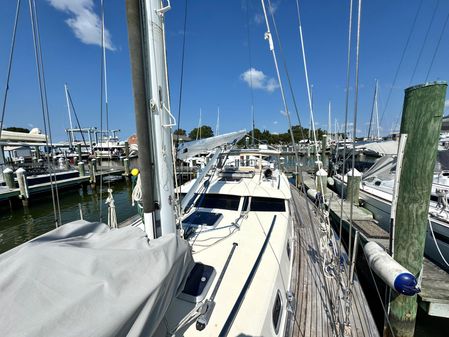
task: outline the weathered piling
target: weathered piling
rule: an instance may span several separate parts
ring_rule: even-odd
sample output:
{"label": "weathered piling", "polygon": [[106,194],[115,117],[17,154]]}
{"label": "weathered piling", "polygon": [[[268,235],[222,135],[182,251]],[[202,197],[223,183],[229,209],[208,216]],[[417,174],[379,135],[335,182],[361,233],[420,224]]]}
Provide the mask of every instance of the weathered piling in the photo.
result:
{"label": "weathered piling", "polygon": [[28,183],[26,177],[26,171],[22,168],[18,168],[15,173],[17,178],[18,183],[20,192],[20,197],[24,206],[28,206],[29,191],[28,187]]}
{"label": "weathered piling", "polygon": [[3,170],[3,178],[6,184],[9,188],[13,188],[15,187],[14,178],[14,174],[12,169],[8,168],[7,168]]}
{"label": "weathered piling", "polygon": [[322,144],[321,146],[322,148],[321,151],[323,155],[326,151],[327,147],[327,135],[323,135],[322,138]]}
{"label": "weathered piling", "polygon": [[317,191],[321,193],[324,197],[326,195],[327,191],[327,180],[328,176],[326,171],[322,168],[320,168],[316,173],[316,183]]}
{"label": "weathered piling", "polygon": [[82,157],[81,144],[77,144],[77,155],[80,162],[82,159]]}
{"label": "weathered piling", "polygon": [[124,149],[125,157],[128,158],[129,158],[129,145],[128,141],[125,141],[124,145]]}
{"label": "weathered piling", "polygon": [[41,159],[40,158],[39,146],[35,146],[35,159],[37,160]]}
{"label": "weathered piling", "polygon": [[124,160],[124,173],[126,177],[127,175],[127,178],[130,174],[130,165],[129,160],[130,159],[126,158]]}
{"label": "weathered piling", "polygon": [[347,181],[346,200],[352,200],[353,204],[357,206],[359,205],[360,186],[362,175],[358,170],[354,168],[353,171],[351,168],[347,174]]}
{"label": "weathered piling", "polygon": [[78,164],[78,169],[80,177],[84,177],[85,175],[85,166],[83,161],[79,161]]}
{"label": "weathered piling", "polygon": [[88,164],[89,171],[89,175],[90,177],[89,181],[92,186],[94,186],[96,181],[96,174],[94,166],[91,160]]}
{"label": "weathered piling", "polygon": [[[428,225],[429,200],[431,191],[433,173],[437,152],[438,142],[444,108],[447,84],[434,82],[412,87],[405,90],[404,104],[400,132],[407,135],[403,156],[394,225],[394,258],[404,267],[417,277],[422,269],[426,232]],[[417,309],[417,296],[396,295],[390,299],[390,321],[395,337],[410,337],[414,335],[415,324]],[[392,336],[390,330],[385,328],[385,336]]]}

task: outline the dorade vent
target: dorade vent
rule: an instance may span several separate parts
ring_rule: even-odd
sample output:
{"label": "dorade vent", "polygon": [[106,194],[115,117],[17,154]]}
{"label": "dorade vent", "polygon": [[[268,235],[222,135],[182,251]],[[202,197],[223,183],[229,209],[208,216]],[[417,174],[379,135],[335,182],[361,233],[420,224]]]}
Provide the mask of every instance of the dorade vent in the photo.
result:
{"label": "dorade vent", "polygon": [[282,301],[280,292],[278,289],[276,296],[272,311],[272,321],[274,330],[276,334],[278,334],[280,326],[281,319],[282,313]]}

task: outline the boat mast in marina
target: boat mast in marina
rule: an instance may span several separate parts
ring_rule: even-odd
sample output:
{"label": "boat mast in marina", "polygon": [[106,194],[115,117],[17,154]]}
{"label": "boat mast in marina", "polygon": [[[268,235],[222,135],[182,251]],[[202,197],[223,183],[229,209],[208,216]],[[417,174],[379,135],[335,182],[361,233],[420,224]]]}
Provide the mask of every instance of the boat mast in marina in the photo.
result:
{"label": "boat mast in marina", "polygon": [[68,113],[70,130],[69,133],[70,133],[69,138],[69,144],[71,150],[73,147],[74,136],[73,131],[73,127],[71,115],[71,111],[70,107],[68,91],[67,84],[64,84],[64,88],[66,100],[67,108]]}
{"label": "boat mast in marina", "polygon": [[141,173],[142,198],[145,228],[147,233],[150,238],[175,232],[175,205],[173,175],[173,157],[171,127],[176,124],[170,110],[166,61],[164,21],[164,13],[170,9],[170,5],[161,8],[161,1],[153,0],[145,2],[146,14],[140,12],[140,6],[137,1],[127,1],[127,11],[131,62],[132,68],[137,136],[139,140],[139,158]]}

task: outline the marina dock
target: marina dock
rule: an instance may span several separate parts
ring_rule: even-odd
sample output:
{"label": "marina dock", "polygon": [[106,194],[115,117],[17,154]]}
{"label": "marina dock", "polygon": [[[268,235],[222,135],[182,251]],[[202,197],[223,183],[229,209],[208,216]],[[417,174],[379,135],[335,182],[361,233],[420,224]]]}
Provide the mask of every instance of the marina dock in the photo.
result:
{"label": "marina dock", "polygon": [[[360,284],[356,275],[352,288],[352,298],[349,310],[350,327],[338,326],[335,321],[344,322],[345,307],[344,296],[337,280],[327,281],[323,275],[322,264],[319,258],[319,254],[313,247],[317,246],[313,228],[319,229],[319,219],[314,213],[315,206],[311,201],[300,195],[300,191],[292,187],[292,208],[297,241],[294,258],[299,261],[299,267],[292,279],[292,283],[296,286],[297,304],[296,317],[294,317],[292,331],[294,337],[305,336],[317,337],[341,335],[343,331],[349,336],[379,336],[379,334]],[[312,216],[310,219],[307,203],[311,209]]]}
{"label": "marina dock", "polygon": [[[424,258],[422,282],[421,287],[421,291],[418,295],[418,304],[430,315],[440,317],[449,318],[449,274],[437,266],[427,258]],[[352,226],[353,238],[357,230],[361,239],[359,244],[364,244],[369,241],[375,241],[385,249],[389,248],[389,233],[380,227],[370,211],[362,207],[354,205],[353,207]],[[328,206],[330,211],[330,216],[335,223],[339,222],[341,211],[341,204],[343,204],[343,217],[342,226],[346,233],[349,233],[350,221],[350,202],[339,197],[338,194],[328,189],[327,198],[330,201]],[[312,177],[308,176],[304,178],[304,184],[308,187],[314,188],[315,183]]]}
{"label": "marina dock", "polygon": [[[125,168],[120,166],[108,168],[107,167],[99,168],[94,174],[88,171],[83,175],[81,174],[77,177],[59,180],[57,182],[53,182],[53,185],[58,187],[58,189],[71,188],[82,186],[93,182],[93,175],[94,177],[94,181],[99,181],[100,177],[113,176],[120,177],[120,179],[124,176]],[[10,188],[6,186],[0,186],[0,202],[5,201],[12,201],[16,199],[22,199],[22,197],[20,188]],[[43,183],[31,185],[27,187],[28,189],[29,196],[50,192],[52,183],[49,181]]]}

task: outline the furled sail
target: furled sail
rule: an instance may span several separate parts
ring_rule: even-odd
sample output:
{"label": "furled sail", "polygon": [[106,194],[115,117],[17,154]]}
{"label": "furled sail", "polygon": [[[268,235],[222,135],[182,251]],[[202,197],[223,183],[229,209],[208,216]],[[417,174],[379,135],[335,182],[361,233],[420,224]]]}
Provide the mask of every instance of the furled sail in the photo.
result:
{"label": "furled sail", "polygon": [[239,131],[233,132],[213,137],[198,140],[184,143],[180,144],[180,145],[177,151],[177,158],[181,160],[203,153],[206,153],[216,148],[225,144],[231,144],[236,142],[243,138],[246,134],[246,130],[241,130]]}

